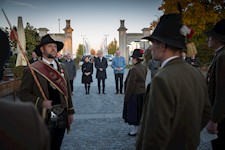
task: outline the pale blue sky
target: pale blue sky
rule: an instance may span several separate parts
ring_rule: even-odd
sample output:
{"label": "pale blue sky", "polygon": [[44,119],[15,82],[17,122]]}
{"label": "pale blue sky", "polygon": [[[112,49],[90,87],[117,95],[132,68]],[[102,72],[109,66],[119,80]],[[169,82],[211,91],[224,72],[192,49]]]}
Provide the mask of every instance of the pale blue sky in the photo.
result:
{"label": "pale blue sky", "polygon": [[[1,0],[0,3],[1,9],[3,9],[7,15],[12,25],[17,25],[17,20],[18,16],[22,16],[24,27],[28,21],[35,28],[45,27],[49,29],[49,33],[59,33],[59,23],[58,19],[60,19],[60,32],[62,33],[66,23],[66,19],[71,19],[71,27],[74,29],[73,34],[73,51],[76,51],[79,43],[83,44],[81,35],[87,35],[87,37],[91,47],[97,50],[100,49],[101,42],[105,34],[109,35],[108,38],[108,43],[114,39],[115,37],[118,41],[118,33],[117,29],[119,28],[121,19],[125,19],[125,25],[129,33],[137,33],[141,32],[142,28],[149,27],[150,23],[162,15],[162,11],[159,11],[158,8],[161,4],[163,0],[40,0],[36,1],[30,0]],[[8,26],[1,10],[0,16],[1,20],[0,23],[0,27],[4,27]]]}

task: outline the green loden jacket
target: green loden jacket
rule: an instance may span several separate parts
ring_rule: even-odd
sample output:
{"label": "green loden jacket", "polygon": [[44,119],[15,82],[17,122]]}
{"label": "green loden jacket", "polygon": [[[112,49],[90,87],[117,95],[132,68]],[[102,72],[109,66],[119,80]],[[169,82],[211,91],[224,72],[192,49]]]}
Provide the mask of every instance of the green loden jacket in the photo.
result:
{"label": "green loden jacket", "polygon": [[200,71],[193,67],[189,64],[180,58],[175,58],[167,63],[155,76],[152,81],[150,90],[147,94],[146,100],[144,106],[144,111],[142,117],[140,128],[137,136],[136,147],[137,150],[195,150],[199,143],[201,129],[206,126],[211,114],[211,107],[208,98],[207,90],[207,86],[204,78]]}
{"label": "green loden jacket", "polygon": [[140,63],[136,64],[129,70],[129,71],[124,84],[125,86],[125,96],[124,100],[128,101],[128,100],[132,94],[141,94],[146,92],[145,89],[145,83],[147,72],[147,67]]}

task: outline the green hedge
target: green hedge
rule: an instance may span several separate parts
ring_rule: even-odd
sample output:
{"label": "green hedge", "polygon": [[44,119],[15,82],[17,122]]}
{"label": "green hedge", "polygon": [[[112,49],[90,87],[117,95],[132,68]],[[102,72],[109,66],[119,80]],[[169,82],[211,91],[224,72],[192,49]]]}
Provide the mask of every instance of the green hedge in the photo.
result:
{"label": "green hedge", "polygon": [[21,79],[23,75],[23,72],[26,67],[27,66],[18,66],[13,69],[14,78],[20,78]]}
{"label": "green hedge", "polygon": [[14,68],[16,63],[17,56],[16,55],[12,55],[11,57],[10,55],[8,62],[9,66],[7,67],[11,68]]}

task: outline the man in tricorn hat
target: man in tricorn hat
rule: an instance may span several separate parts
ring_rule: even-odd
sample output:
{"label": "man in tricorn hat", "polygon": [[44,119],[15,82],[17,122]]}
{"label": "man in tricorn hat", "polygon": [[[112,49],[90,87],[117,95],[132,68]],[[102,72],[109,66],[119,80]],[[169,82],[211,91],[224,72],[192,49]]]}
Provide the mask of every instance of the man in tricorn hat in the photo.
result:
{"label": "man in tricorn hat", "polygon": [[48,34],[41,38],[40,44],[36,46],[35,53],[39,56],[41,56],[41,60],[35,61],[37,62],[32,63],[32,67],[45,94],[47,98],[47,100],[43,98],[36,84],[35,83],[30,71],[27,69],[25,69],[22,80],[21,87],[20,86],[19,96],[22,101],[29,101],[33,102],[40,112],[41,113],[43,108],[48,109],[47,114],[46,123],[48,127],[51,137],[51,150],[59,150],[63,139],[66,127],[68,131],[73,120],[73,116],[74,112],[71,95],[70,85],[68,77],[67,71],[63,65],[58,63],[55,59],[57,57],[57,53],[63,48],[64,44],[58,41],[54,41]]}
{"label": "man in tricorn hat", "polygon": [[205,33],[208,37],[208,47],[214,49],[215,52],[214,57],[209,68],[209,70],[207,76],[208,90],[210,103],[212,104],[213,108],[212,115],[210,120],[207,126],[209,132],[213,134],[218,133],[218,139],[212,141],[212,145],[214,150],[221,149],[225,149],[225,19],[223,19],[216,23],[216,24],[212,29]]}
{"label": "man in tricorn hat", "polygon": [[[49,150],[50,146],[49,133],[42,118],[40,116],[32,104],[26,103],[17,102],[13,102],[7,101],[0,97],[0,140],[0,150],[9,150],[16,149],[20,150],[24,149],[41,150]],[[0,46],[1,44],[0,51],[0,67],[4,66],[5,62],[8,60],[10,53],[10,49],[9,40],[7,35],[4,31],[0,29]]]}
{"label": "man in tricorn hat", "polygon": [[140,127],[137,139],[136,146],[136,150],[192,150],[196,149],[199,143],[201,130],[208,122],[211,110],[207,95],[207,87],[203,75],[195,68],[186,62],[181,57],[181,53],[185,46],[185,33],[181,32],[183,27],[181,23],[181,14],[168,14],[162,16],[153,34],[146,38],[152,42],[151,51],[152,49],[153,59],[161,63],[161,67],[160,69],[153,79],[151,84],[150,91],[147,92],[147,96],[145,100],[144,108]]}

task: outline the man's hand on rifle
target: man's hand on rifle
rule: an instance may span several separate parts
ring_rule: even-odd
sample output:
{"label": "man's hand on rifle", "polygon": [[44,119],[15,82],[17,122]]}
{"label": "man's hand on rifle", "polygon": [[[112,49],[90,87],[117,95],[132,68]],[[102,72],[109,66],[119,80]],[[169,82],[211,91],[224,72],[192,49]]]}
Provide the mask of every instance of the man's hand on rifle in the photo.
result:
{"label": "man's hand on rifle", "polygon": [[42,107],[47,109],[51,109],[52,107],[52,101],[48,100],[44,100],[42,104]]}

